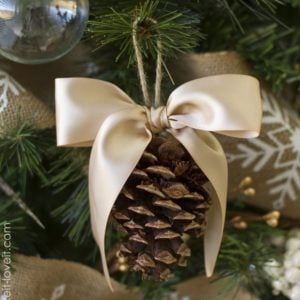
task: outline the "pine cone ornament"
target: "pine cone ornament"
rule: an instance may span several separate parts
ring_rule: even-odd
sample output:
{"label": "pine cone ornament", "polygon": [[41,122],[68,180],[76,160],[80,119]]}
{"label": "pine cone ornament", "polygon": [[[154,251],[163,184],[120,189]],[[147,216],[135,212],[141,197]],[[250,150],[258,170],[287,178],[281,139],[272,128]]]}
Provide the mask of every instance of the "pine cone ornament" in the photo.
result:
{"label": "pine cone ornament", "polygon": [[127,233],[119,249],[119,255],[127,260],[129,266],[132,270],[141,272],[144,278],[150,277],[156,280],[164,280],[171,276],[171,267],[177,265],[183,267],[187,266],[187,259],[191,254],[191,250],[186,243],[183,237],[187,234],[198,238],[204,235],[206,224],[205,215],[211,204],[211,200],[203,185],[209,181],[182,145],[173,138],[159,137],[154,137],[124,187],[116,202],[112,212],[113,217]]}

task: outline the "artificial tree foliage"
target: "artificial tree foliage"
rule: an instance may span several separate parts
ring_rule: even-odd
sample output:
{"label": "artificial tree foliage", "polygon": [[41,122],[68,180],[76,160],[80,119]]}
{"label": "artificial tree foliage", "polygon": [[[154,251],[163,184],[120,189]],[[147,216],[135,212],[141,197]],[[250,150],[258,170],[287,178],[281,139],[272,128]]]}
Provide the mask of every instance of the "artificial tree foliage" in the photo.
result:
{"label": "artificial tree foliage", "polygon": [[[210,1],[191,0],[183,1],[151,0],[141,1],[91,0],[91,14],[84,41],[93,49],[91,61],[98,66],[93,75],[95,78],[108,80],[123,88],[136,102],[141,102],[142,96],[140,89],[132,40],[132,24],[137,19],[137,36],[146,67],[149,83],[154,84],[155,70],[153,66],[157,56],[157,38],[161,40],[164,76],[162,86],[162,94],[168,95],[174,88],[173,79],[167,66],[186,52],[208,52],[224,50],[234,50],[253,63],[253,74],[268,82],[276,93],[284,91],[287,87],[293,91],[292,97],[286,99],[295,109],[299,108],[300,68],[300,0],[259,0],[243,1],[224,0]],[[90,149],[62,149],[56,147],[55,129],[38,130],[25,120],[21,120],[16,128],[6,131],[0,142],[0,224],[10,223],[14,237],[13,251],[32,255],[37,254],[43,257],[53,257],[74,260],[98,268],[99,254],[91,232],[88,198],[88,185],[87,172]],[[225,229],[224,240],[217,265],[217,275],[231,277],[234,284],[239,283],[264,299],[274,299],[265,277],[263,263],[279,254],[269,242],[270,237],[278,234],[278,230],[256,222],[244,230],[233,228],[229,218]],[[204,273],[202,244],[191,239],[189,243],[196,255],[192,257],[186,269],[176,269],[174,278],[166,282],[141,281],[141,277],[129,272],[116,272],[113,276],[130,287],[140,285],[146,299],[162,299],[163,295],[176,283],[188,278]],[[107,231],[107,251],[113,251],[115,244],[119,242],[120,234],[113,224]],[[251,212],[257,209],[237,203],[238,209],[244,212]],[[237,207],[229,207],[227,211],[236,211]],[[7,194],[7,186],[13,192]]]}

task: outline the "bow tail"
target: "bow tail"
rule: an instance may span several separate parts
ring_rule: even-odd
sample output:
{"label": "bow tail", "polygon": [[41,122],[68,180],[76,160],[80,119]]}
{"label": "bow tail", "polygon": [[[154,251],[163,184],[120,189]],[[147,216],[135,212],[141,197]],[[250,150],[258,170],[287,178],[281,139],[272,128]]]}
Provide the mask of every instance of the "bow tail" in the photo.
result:
{"label": "bow tail", "polygon": [[213,203],[207,214],[207,226],[204,239],[205,267],[207,276],[211,276],[213,272],[216,262],[222,239],[225,219],[228,175],[226,157],[221,145],[215,137],[211,133],[192,129],[192,128],[185,127],[185,128],[178,130],[168,130],[187,150],[201,170],[202,170],[209,180],[211,189],[210,193],[212,196]]}
{"label": "bow tail", "polygon": [[113,290],[111,283],[106,259],[105,248],[105,236],[106,228],[110,213],[115,201],[128,178],[141,157],[145,149],[151,140],[152,136],[150,131],[145,126],[143,116],[139,110],[131,110],[129,113],[128,110],[115,113],[106,119],[98,133],[93,146],[90,159],[89,174],[89,186],[92,228],[95,239],[100,249],[104,273],[106,279],[111,290]]}

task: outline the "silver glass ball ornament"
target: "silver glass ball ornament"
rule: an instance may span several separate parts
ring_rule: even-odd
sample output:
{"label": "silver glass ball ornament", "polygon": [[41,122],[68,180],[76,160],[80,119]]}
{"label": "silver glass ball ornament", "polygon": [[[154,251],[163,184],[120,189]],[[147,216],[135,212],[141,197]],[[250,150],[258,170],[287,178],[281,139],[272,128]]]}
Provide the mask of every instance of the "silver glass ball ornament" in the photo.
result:
{"label": "silver glass ball ornament", "polygon": [[79,41],[83,34],[88,19],[89,11],[89,4],[88,0],[0,0],[0,54],[9,59],[18,62],[28,64],[34,64],[43,63],[55,60],[61,57],[71,50]]}

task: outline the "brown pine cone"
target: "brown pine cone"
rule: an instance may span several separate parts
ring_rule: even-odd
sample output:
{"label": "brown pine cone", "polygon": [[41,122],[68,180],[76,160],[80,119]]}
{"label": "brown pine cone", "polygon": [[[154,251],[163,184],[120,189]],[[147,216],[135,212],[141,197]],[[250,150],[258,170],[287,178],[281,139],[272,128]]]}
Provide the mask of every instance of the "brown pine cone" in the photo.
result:
{"label": "brown pine cone", "polygon": [[114,206],[112,214],[114,218],[128,234],[121,244],[119,251],[119,255],[126,258],[131,269],[142,272],[144,278],[151,277],[157,280],[164,280],[171,276],[171,267],[177,265],[184,267],[187,265],[187,259],[191,254],[191,250],[183,239],[184,234],[199,238],[204,234],[206,223],[205,214],[211,204],[211,199],[203,187],[208,180],[182,145],[173,138],[154,137],[152,141],[144,153],[138,164],[126,183]]}

